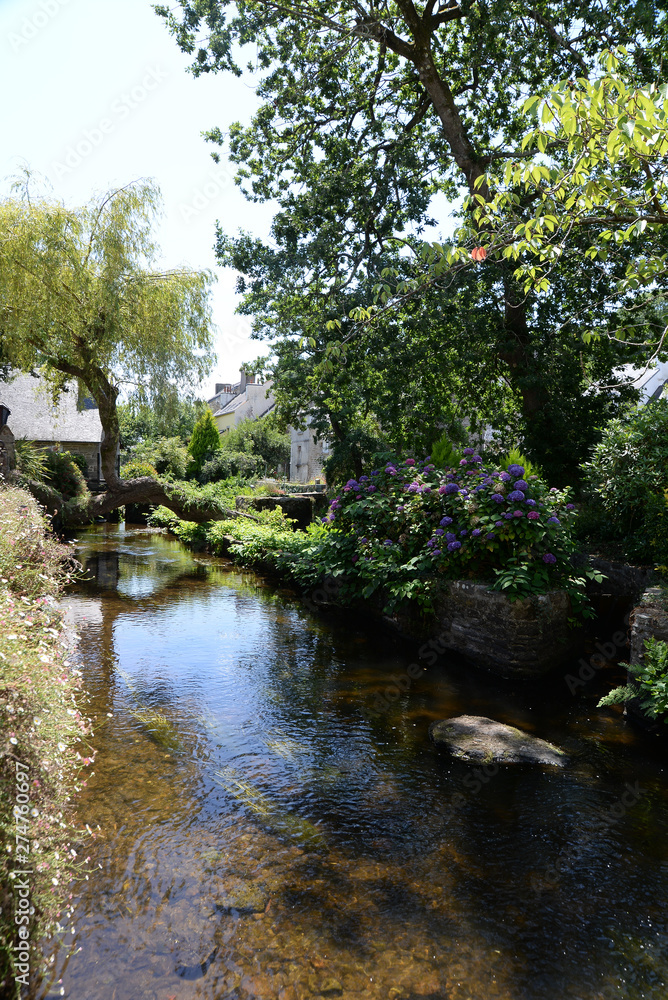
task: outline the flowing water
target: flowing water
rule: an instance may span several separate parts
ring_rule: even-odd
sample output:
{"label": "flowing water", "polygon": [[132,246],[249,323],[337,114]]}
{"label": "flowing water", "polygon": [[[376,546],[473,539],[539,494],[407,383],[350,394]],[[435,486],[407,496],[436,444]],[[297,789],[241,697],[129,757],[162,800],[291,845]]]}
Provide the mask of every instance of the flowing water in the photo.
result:
{"label": "flowing water", "polygon": [[[78,806],[79,821],[93,829],[89,880],[77,884],[74,928],[46,946],[54,974],[40,996],[87,1000],[296,999],[313,996],[445,1000],[664,1000],[668,994],[668,799],[664,755],[651,739],[632,730],[615,710],[596,711],[596,701],[614,678],[603,670],[573,698],[561,675],[535,686],[500,681],[446,656],[409,684],[406,678],[416,650],[351,615],[315,617],[293,596],[222,560],[194,555],[165,535],[104,524],[79,535],[78,554],[91,577],[64,599],[81,632],[80,656],[91,703],[98,759]],[[554,741],[570,754],[564,769],[519,767],[481,771],[451,760],[427,740],[431,721],[463,713],[489,715]],[[394,676],[390,707],[378,712],[378,694],[387,690]]]}

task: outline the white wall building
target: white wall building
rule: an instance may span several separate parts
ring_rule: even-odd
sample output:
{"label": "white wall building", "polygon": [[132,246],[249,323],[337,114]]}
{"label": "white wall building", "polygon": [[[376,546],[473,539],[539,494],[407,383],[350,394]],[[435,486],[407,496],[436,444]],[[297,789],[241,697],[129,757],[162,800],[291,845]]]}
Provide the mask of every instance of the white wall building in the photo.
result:
{"label": "white wall building", "polygon": [[315,479],[324,479],[323,466],[330,454],[330,446],[328,441],[321,438],[316,441],[314,432],[310,425],[311,418],[307,417],[305,430],[298,430],[292,427],[289,428],[291,443],[290,482],[308,483]]}
{"label": "white wall building", "polygon": [[219,433],[223,434],[235,427],[243,420],[260,418],[268,414],[275,407],[275,400],[272,391],[272,382],[257,383],[254,376],[246,376],[242,371],[239,383],[216,383],[214,396],[207,401],[212,413]]}

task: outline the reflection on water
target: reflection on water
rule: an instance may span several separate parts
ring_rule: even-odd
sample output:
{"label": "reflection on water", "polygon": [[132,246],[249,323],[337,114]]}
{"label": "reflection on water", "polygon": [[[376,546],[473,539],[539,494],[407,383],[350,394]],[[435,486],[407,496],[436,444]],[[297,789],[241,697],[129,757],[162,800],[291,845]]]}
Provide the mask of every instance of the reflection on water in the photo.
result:
{"label": "reflection on water", "polygon": [[[450,660],[430,669],[380,717],[373,714],[374,696],[411,663],[413,650],[347,617],[317,620],[287,593],[278,593],[221,560],[197,558],[160,534],[106,525],[81,533],[79,554],[91,578],[65,599],[82,633],[81,654],[96,723],[97,764],[79,807],[80,821],[99,831],[90,853],[99,869],[78,887],[75,933],[45,947],[54,953],[54,979],[41,993],[81,1000],[171,1000],[246,998],[293,1000],[314,996],[449,1000],[665,1000],[668,974],[668,807],[663,759],[615,714],[595,712],[601,677],[574,703],[561,677],[537,689],[493,680]],[[430,721],[463,712],[488,715],[530,730],[567,749],[572,763],[562,770],[509,769],[492,776],[447,759],[427,741]],[[170,738],[161,740],[155,718]]]}

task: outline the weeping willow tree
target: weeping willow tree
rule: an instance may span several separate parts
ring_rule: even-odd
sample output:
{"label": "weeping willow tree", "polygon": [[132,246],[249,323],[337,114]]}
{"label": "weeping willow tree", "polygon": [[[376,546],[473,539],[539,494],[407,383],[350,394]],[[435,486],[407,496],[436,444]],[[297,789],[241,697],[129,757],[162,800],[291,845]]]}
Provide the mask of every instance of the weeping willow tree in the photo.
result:
{"label": "weeping willow tree", "polygon": [[[212,329],[209,296],[213,276],[207,271],[157,269],[158,248],[151,235],[160,204],[160,192],[152,182],[137,182],[113,191],[77,210],[32,196],[26,180],[16,196],[0,202],[0,324],[3,361],[14,370],[40,373],[57,397],[69,381],[76,380],[97,402],[104,434],[101,449],[102,468],[108,491],[92,500],[82,517],[101,514],[129,502],[162,503],[183,514],[183,504],[153,478],[121,480],[115,470],[120,431],[117,402],[121,392],[139,405],[157,406],[208,373],[212,364]],[[189,518],[205,520],[216,513],[186,505]]]}

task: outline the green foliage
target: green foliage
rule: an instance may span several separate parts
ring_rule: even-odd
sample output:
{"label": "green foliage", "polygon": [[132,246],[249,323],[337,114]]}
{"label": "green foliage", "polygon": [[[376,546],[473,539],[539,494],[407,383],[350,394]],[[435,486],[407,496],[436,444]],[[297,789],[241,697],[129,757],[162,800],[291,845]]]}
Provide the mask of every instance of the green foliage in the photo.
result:
{"label": "green foliage", "polygon": [[158,473],[155,467],[149,463],[140,459],[133,458],[122,466],[120,471],[122,479],[129,479],[143,477],[147,477],[158,478]]}
{"label": "green foliage", "polygon": [[[525,114],[533,118],[536,126],[526,133],[520,145],[527,155],[506,161],[503,176],[488,175],[484,182],[493,195],[475,203],[470,199],[469,239],[479,243],[481,230],[488,257],[512,260],[517,266],[516,277],[524,282],[525,290],[547,291],[555,263],[574,250],[581,258],[582,248],[574,246],[574,235],[584,230],[588,243],[583,258],[604,263],[621,248],[631,248],[625,274],[608,301],[642,287],[665,300],[666,248],[660,234],[668,219],[662,207],[668,194],[666,163],[668,155],[668,86],[644,81],[634,60],[622,45],[616,54],[605,49],[600,55],[600,72],[562,80],[545,94],[529,98],[524,105]],[[592,336],[591,327],[584,325],[581,334],[586,341]],[[462,247],[451,259],[467,257],[469,252]],[[517,198],[518,189],[526,192],[523,201]]]}
{"label": "green foliage", "polygon": [[[26,490],[9,487],[0,488],[0,731],[2,735],[2,756],[0,760],[0,834],[5,848],[0,855],[0,993],[7,998],[20,998],[20,985],[15,981],[16,895],[11,890],[13,874],[19,866],[30,869],[31,932],[39,939],[51,939],[72,915],[72,879],[83,877],[88,865],[83,860],[85,839],[73,805],[81,786],[82,767],[90,765],[95,755],[89,744],[90,727],[80,673],[63,655],[63,611],[54,600],[72,576],[65,570],[72,556],[71,548],[58,544],[38,504]],[[30,817],[29,852],[16,837],[24,824],[17,825],[17,791],[28,794],[36,819]],[[44,965],[36,958],[31,961],[33,979],[38,979]],[[17,787],[17,771],[26,776]]]}
{"label": "green foliage", "polygon": [[351,476],[362,474],[364,468],[378,459],[379,453],[385,452],[387,447],[378,428],[368,419],[363,426],[349,426],[345,432],[340,429],[341,436],[334,441],[329,457],[324,464],[324,473],[328,483],[332,485],[343,482]]}
{"label": "green foliage", "polygon": [[37,447],[34,442],[24,439],[15,439],[16,469],[22,481],[46,482],[47,474],[47,455],[45,449]]}
{"label": "green foliage", "polygon": [[644,713],[652,719],[661,719],[668,724],[668,643],[652,637],[644,641],[643,662],[638,664],[622,663],[633,677],[626,686],[616,688],[598,702],[598,708],[622,703],[637,698]]}
{"label": "green foliage", "polygon": [[88,498],[89,492],[86,481],[79,464],[76,460],[79,456],[74,456],[68,451],[49,451],[45,455],[46,476],[51,486],[66,500],[71,500],[77,498]]}
{"label": "green foliage", "polygon": [[187,445],[197,420],[207,407],[206,402],[189,396],[182,397],[175,391],[168,391],[163,396],[158,406],[127,403],[118,404],[117,409],[120,427],[122,448],[128,449],[142,442],[151,442],[166,438],[171,439],[178,438],[182,445]]}
{"label": "green foliage", "polygon": [[440,469],[444,469],[458,465],[462,457],[461,451],[457,451],[453,445],[447,432],[444,432],[432,446],[431,451],[431,460],[435,467]]}
{"label": "green foliage", "polygon": [[[316,429],[342,440],[371,415],[397,452],[428,453],[432,428],[448,424],[453,410],[509,433],[503,449],[516,442],[554,483],[572,483],[603,422],[615,413],[621,397],[590,388],[617,383],[616,369],[645,355],[644,336],[626,338],[609,292],[625,277],[629,249],[606,261],[585,256],[591,240],[582,226],[571,240],[572,253],[553,263],[547,290],[534,283],[527,295],[517,267],[541,268],[532,247],[517,262],[500,254],[474,264],[469,252],[482,241],[477,222],[459,260],[454,245],[438,248],[428,233],[435,198],[455,200],[467,188],[473,210],[493,202],[496,189],[484,183],[485,165],[541,166],[521,144],[526,95],[547,93],[561,81],[594,78],[601,48],[626,43],[640,81],[665,77],[665,23],[652,3],[616,0],[601,4],[543,3],[527,13],[512,2],[451,4],[425,10],[373,0],[363,6],[311,0],[244,5],[183,0],[177,7],[159,6],[182,49],[192,57],[194,74],[243,71],[245,45],[252,49],[261,105],[253,119],[207,135],[238,168],[237,181],[250,200],[273,201],[277,209],[269,240],[219,232],[218,261],[238,271],[242,312],[253,318],[254,334],[270,342],[275,359],[271,366],[280,415],[292,424],[313,413]],[[544,178],[504,185],[513,203],[513,225],[532,223],[522,237],[529,244]],[[601,339],[583,342],[582,331],[597,326]],[[635,191],[645,182],[642,170],[630,179]],[[635,313],[643,325],[657,319]]]}
{"label": "green foliage", "polygon": [[192,457],[197,469],[201,469],[203,463],[221,448],[221,439],[211,411],[208,407],[196,422],[188,447],[188,452]]}
{"label": "green foliage", "polygon": [[570,593],[576,610],[585,611],[584,579],[574,575],[570,560],[575,548],[572,536],[574,505],[569,502],[569,492],[549,489],[537,477],[525,482],[521,467],[511,465],[506,473],[483,467],[481,458],[467,448],[457,469],[438,471],[432,463],[388,462],[385,468],[347,483],[332,502],[326,522],[329,526],[310,555],[295,566],[295,575],[305,583],[312,583],[322,574],[342,579],[341,595],[349,600],[381,593],[388,609],[404,599],[414,599],[429,609],[431,593],[438,579],[472,579],[486,583],[516,599],[562,587]]}
{"label": "green foliage", "polygon": [[661,399],[628,412],[624,417],[609,422],[591,460],[584,465],[585,483],[592,499],[589,514],[591,538],[600,543],[610,542],[619,545],[628,559],[662,563],[668,562],[668,399]]}
{"label": "green foliage", "polygon": [[[153,467],[159,475],[168,475],[178,479],[185,479],[189,461],[188,451],[178,436],[171,438],[160,438],[143,441],[133,447],[128,458],[128,462],[137,462],[147,464]],[[126,462],[124,468],[128,467]]]}
{"label": "green foliage", "polygon": [[262,457],[258,455],[221,449],[210,459],[204,463],[197,478],[203,484],[228,479],[235,476],[250,478],[264,472],[265,463]]}
{"label": "green foliage", "polygon": [[290,456],[290,438],[288,434],[279,430],[272,415],[260,418],[244,420],[221,436],[221,447],[224,452],[241,453],[255,456],[262,461],[254,471],[263,472],[267,475],[284,475],[289,472]]}
{"label": "green foliage", "polygon": [[159,191],[153,184],[137,181],[75,210],[39,197],[25,183],[22,197],[0,201],[0,317],[3,357],[15,370],[40,372],[56,396],[68,380],[76,379],[96,401],[105,433],[101,447],[103,473],[108,483],[113,483],[119,430],[116,401],[122,387],[131,386],[134,404],[159,406],[176,392],[199,380],[210,370],[212,355],[209,294],[212,277],[208,272],[166,271],[158,267],[159,252],[152,235],[153,222],[160,205]]}
{"label": "green foliage", "polygon": [[506,467],[510,465],[519,465],[524,467],[524,473],[525,477],[529,477],[535,476],[539,478],[544,478],[541,469],[530,461],[521,453],[519,449],[516,448],[509,451],[503,460],[502,464]]}

